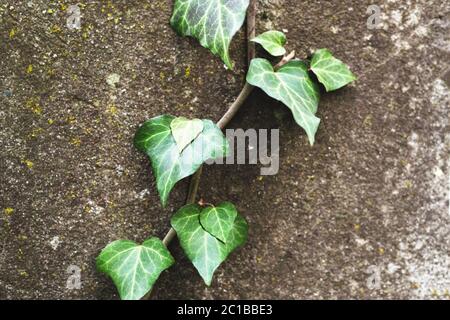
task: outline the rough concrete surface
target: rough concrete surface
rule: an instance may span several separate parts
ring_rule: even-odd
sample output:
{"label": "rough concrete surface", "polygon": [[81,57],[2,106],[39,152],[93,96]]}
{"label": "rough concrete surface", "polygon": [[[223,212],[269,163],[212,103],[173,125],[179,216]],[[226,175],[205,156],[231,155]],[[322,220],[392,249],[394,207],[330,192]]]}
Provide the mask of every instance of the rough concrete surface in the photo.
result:
{"label": "rough concrete surface", "polygon": [[[435,0],[324,1],[260,0],[257,32],[273,28],[287,31],[289,49],[296,49],[299,57],[307,57],[314,49],[326,47],[350,65],[360,80],[344,90],[323,96],[319,112],[322,122],[314,148],[309,146],[303,130],[296,125],[287,109],[256,90],[231,124],[231,128],[281,128],[280,172],[277,176],[261,177],[258,165],[207,166],[200,187],[200,196],[209,202],[233,201],[250,223],[249,242],[218,269],[212,286],[208,289],[182,253],[176,240],[170,247],[178,263],[162,275],[154,290],[154,299],[249,299],[264,298],[285,299],[404,298],[449,299],[450,295],[449,128],[450,74],[449,1]],[[168,25],[173,0],[79,1],[82,10],[81,31],[66,28],[68,1],[0,0],[0,299],[117,299],[116,291],[110,280],[95,270],[95,257],[106,244],[121,237],[141,242],[150,236],[162,237],[168,229],[170,216],[183,204],[189,181],[177,183],[166,209],[161,209],[148,159],[133,148],[132,139],[136,128],[145,120],[164,113],[218,120],[242,88],[246,69],[245,38],[241,30],[230,49],[236,65],[235,72],[225,70],[222,63],[194,40],[178,37]],[[374,3],[381,7],[380,29],[367,29],[368,6]],[[81,290],[67,289],[70,265],[81,268]]]}

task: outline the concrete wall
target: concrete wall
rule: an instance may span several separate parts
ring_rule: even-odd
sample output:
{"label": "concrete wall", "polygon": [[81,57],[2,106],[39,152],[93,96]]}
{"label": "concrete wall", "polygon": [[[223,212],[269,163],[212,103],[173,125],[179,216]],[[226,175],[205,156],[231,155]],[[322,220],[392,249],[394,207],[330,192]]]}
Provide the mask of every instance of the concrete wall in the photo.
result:
{"label": "concrete wall", "polygon": [[[258,33],[271,28],[288,30],[289,49],[296,49],[299,57],[307,57],[314,49],[328,47],[360,77],[356,84],[322,99],[319,114],[323,120],[315,147],[309,147],[304,131],[295,124],[288,110],[256,90],[230,126],[234,128],[277,128],[281,129],[281,173],[272,177],[261,177],[257,166],[207,166],[200,188],[200,196],[209,202],[233,201],[250,223],[250,242],[220,267],[211,288],[206,288],[175,242],[170,248],[178,262],[156,283],[155,299],[177,298],[448,298],[450,289],[449,178],[449,4],[439,0],[377,1],[336,1],[260,0]],[[177,37],[168,24],[173,0],[131,1],[82,1],[82,31],[70,31],[66,26],[65,1],[24,1],[0,0],[0,298],[72,298],[105,299],[117,298],[116,290],[109,279],[95,271],[95,257],[106,244],[121,237],[141,242],[150,235],[162,237],[168,229],[170,216],[184,203],[188,181],[180,182],[171,194],[169,208],[161,208],[148,160],[133,148],[132,139],[136,128],[145,120],[164,113],[218,120],[242,88],[246,69],[245,39],[242,31],[234,40],[231,54],[237,65],[234,72],[226,71],[221,62],[193,40]],[[374,2],[382,8],[381,30],[367,29],[367,7]],[[82,290],[66,289],[69,265],[81,267]],[[379,274],[380,288],[366,285]],[[121,76],[114,86],[106,80]]]}

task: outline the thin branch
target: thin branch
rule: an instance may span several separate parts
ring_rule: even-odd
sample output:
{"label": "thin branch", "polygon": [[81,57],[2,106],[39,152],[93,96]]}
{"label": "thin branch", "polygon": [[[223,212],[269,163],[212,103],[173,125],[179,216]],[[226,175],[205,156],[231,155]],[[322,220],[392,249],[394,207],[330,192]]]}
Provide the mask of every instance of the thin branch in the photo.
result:
{"label": "thin branch", "polygon": [[[254,88],[253,86],[246,82],[246,83],[241,92],[235,101],[221,119],[218,121],[217,126],[223,130],[229,123],[234,117],[240,109]],[[191,180],[188,194],[186,204],[191,204],[195,203],[195,201],[202,173],[202,166],[192,177]],[[292,51],[289,55],[285,56],[278,64],[274,66],[274,69],[277,70],[290,61],[295,57],[295,51]],[[165,237],[163,241],[164,245],[168,246],[173,239],[176,235],[175,229],[171,228]]]}
{"label": "thin branch", "polygon": [[[223,130],[235,116],[253,90],[253,86],[246,82],[242,90],[237,98],[220,120],[218,121],[217,126]],[[192,176],[188,194],[186,204],[191,204],[195,203],[203,167],[199,167],[201,168]],[[295,51],[292,51],[289,55],[285,56],[278,64],[273,67],[276,71],[295,57]],[[252,39],[254,37],[255,29],[255,19],[249,16],[247,30],[249,33],[248,39]],[[175,229],[171,228],[164,238],[162,243],[167,247],[176,235]],[[249,63],[254,58],[255,54],[253,42],[249,41],[248,42]],[[250,8],[249,9],[249,14],[255,15],[256,13],[256,0],[252,0],[250,6],[255,6]],[[255,8],[253,11],[252,8]]]}
{"label": "thin branch", "polygon": [[235,116],[250,94],[253,91],[254,87],[247,82],[246,83],[241,92],[235,101],[230,107],[228,110],[218,122],[217,125],[219,128],[223,130]]}
{"label": "thin branch", "polygon": [[255,58],[256,56],[256,44],[250,40],[254,39],[256,36],[256,17],[258,2],[258,0],[250,0],[247,17],[247,49],[248,61],[248,65],[250,65],[251,60]]}
{"label": "thin branch", "polygon": [[[256,54],[255,43],[249,40],[254,39],[256,32],[256,13],[258,0],[250,0],[247,19],[247,40],[248,64],[250,67],[251,60],[255,59]],[[234,117],[243,105],[253,90],[253,86],[246,82],[241,92],[234,102],[227,111],[217,123],[217,125],[222,131]],[[202,165],[197,172],[192,176],[186,201],[186,204],[193,204],[195,203],[203,169]],[[288,55],[284,56],[282,60],[278,64],[274,66],[274,70],[277,70],[290,61],[295,58],[295,51],[293,51]],[[163,239],[163,244],[167,247],[176,236],[176,232],[172,227]],[[149,299],[152,292],[151,290],[143,299]]]}
{"label": "thin branch", "polygon": [[290,61],[295,58],[296,53],[297,52],[293,51],[288,55],[283,57],[283,58],[278,64],[274,66],[274,69],[275,71],[279,69],[284,65],[288,63]]}
{"label": "thin branch", "polygon": [[[203,167],[199,167],[201,168],[192,176],[191,180],[188,194],[186,202],[186,204],[191,204],[195,203],[196,198],[199,185],[203,169]],[[167,247],[170,243],[175,237],[176,236],[176,232],[172,227],[163,239],[163,244]]]}
{"label": "thin branch", "polygon": [[[255,43],[249,40],[255,38],[256,32],[256,16],[258,0],[250,0],[247,17],[247,32],[246,39],[247,43],[248,65],[250,65],[252,59],[254,59],[256,55]],[[217,126],[223,130],[236,114],[244,103],[254,88],[246,82],[244,87],[235,102],[230,107],[223,117],[218,121]],[[192,176],[188,194],[186,204],[191,204],[195,203],[203,169],[201,166],[200,169]],[[163,239],[163,244],[167,247],[177,234],[172,227]]]}

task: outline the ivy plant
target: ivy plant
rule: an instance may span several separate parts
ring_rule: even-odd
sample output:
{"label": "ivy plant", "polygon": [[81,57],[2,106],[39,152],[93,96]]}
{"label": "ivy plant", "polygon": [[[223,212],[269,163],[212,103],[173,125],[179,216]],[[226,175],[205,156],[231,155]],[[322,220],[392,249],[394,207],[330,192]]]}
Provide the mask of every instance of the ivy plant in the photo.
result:
{"label": "ivy plant", "polygon": [[[163,115],[150,119],[139,127],[134,139],[135,147],[149,157],[163,208],[167,205],[171,191],[179,180],[192,176],[188,203],[177,211],[171,220],[171,229],[163,240],[153,237],[145,241],[140,245],[128,240],[115,241],[105,247],[97,258],[97,268],[112,279],[118,290],[121,299],[131,300],[140,299],[147,295],[162,272],[176,263],[167,246],[176,235],[184,252],[206,284],[211,286],[214,273],[232,252],[246,243],[248,234],[248,224],[232,202],[223,202],[215,206],[201,202],[194,203],[202,166],[207,160],[226,157],[230,148],[222,130],[235,114],[253,88],[257,87],[290,109],[297,124],[304,129],[311,145],[315,144],[315,137],[321,121],[317,114],[321,93],[321,85],[328,92],[342,88],[356,79],[348,66],[338,59],[327,49],[320,49],[313,53],[310,60],[295,59],[295,53],[286,54],[286,37],[282,32],[271,30],[250,39],[249,43],[258,43],[273,57],[284,56],[275,67],[269,60],[255,57],[250,61],[244,89],[235,102],[217,124],[207,119],[188,119],[181,116]],[[256,1],[242,0],[175,0],[171,25],[180,35],[193,37],[213,53],[221,57],[224,63],[231,69],[232,64],[229,54],[229,45],[234,35],[242,27],[249,4],[255,6]]]}

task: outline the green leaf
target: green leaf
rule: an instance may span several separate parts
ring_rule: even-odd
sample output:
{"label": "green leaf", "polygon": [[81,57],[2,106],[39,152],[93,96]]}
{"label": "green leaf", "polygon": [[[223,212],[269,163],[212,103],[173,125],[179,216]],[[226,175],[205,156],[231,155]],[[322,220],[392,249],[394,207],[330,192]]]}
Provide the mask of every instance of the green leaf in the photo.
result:
{"label": "green leaf", "polygon": [[[227,156],[229,149],[228,142],[220,129],[210,120],[202,120],[203,124],[203,130],[194,140],[185,147],[181,153],[172,133],[171,124],[176,118],[170,115],[164,115],[152,119],[148,121],[137,131],[134,142],[136,147],[149,156],[152,164],[153,172],[156,178],[158,191],[161,199],[162,205],[166,206],[170,192],[177,182],[195,173],[205,161]],[[188,136],[193,137],[189,129],[182,130]]]}
{"label": "green leaf", "polygon": [[209,49],[215,54],[220,56],[229,69],[233,68],[231,60],[229,56],[229,48],[231,40],[236,33],[243,25],[250,0],[175,0],[175,3],[171,23],[172,27],[182,36],[192,36],[199,40],[202,46]]}
{"label": "green leaf", "polygon": [[200,222],[200,216],[202,209],[199,205],[193,204],[181,208],[171,220],[172,227],[176,230],[181,246],[207,285],[211,284],[213,275],[215,271],[221,263],[225,261],[229,254],[237,248],[245,243],[247,239],[248,226],[244,218],[237,214],[232,228],[227,238],[227,242],[224,243],[212,235],[203,228]]}
{"label": "green leaf", "polygon": [[202,120],[198,119],[189,120],[183,117],[174,119],[171,123],[171,128],[172,134],[178,147],[180,154],[184,149],[184,148],[194,140],[203,130],[204,126]]}
{"label": "green leaf", "polygon": [[96,261],[97,269],[111,277],[117,288],[120,296],[122,300],[139,300],[148,293],[162,272],[168,268],[175,262],[169,251],[159,239],[155,238],[150,238],[141,245],[136,244],[135,242],[124,240],[119,240],[110,244],[102,250]]}
{"label": "green leaf", "polygon": [[265,50],[273,56],[282,56],[286,53],[285,45],[287,40],[285,34],[281,32],[277,31],[269,31],[262,34],[251,40],[252,41],[261,44]]}
{"label": "green leaf", "polygon": [[200,222],[203,228],[212,235],[221,241],[226,243],[231,232],[234,226],[234,222],[236,218],[238,213],[235,207],[231,202],[225,202],[220,204],[216,207],[208,207],[203,210],[200,215]]}
{"label": "green leaf", "polygon": [[320,119],[315,116],[318,106],[320,96],[317,84],[309,77],[306,65],[302,62],[297,60],[291,61],[281,67],[278,71],[274,71],[273,67],[269,61],[265,59],[253,59],[251,63],[247,78],[248,83],[260,88],[273,98],[282,102],[292,111],[295,120],[306,132],[309,138],[311,145],[314,144],[316,133],[320,123]]}
{"label": "green leaf", "polygon": [[357,79],[355,75],[351,72],[348,66],[341,61],[333,57],[332,53],[327,49],[320,49],[314,53],[311,63],[311,69],[316,75],[318,79],[325,87],[327,92],[333,91],[341,88],[352,82]]}

